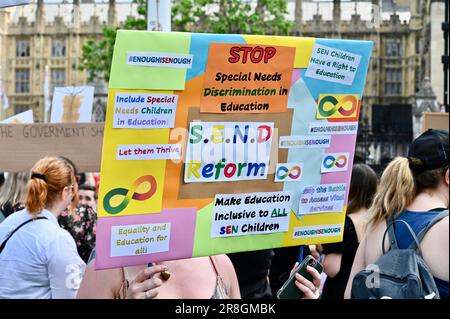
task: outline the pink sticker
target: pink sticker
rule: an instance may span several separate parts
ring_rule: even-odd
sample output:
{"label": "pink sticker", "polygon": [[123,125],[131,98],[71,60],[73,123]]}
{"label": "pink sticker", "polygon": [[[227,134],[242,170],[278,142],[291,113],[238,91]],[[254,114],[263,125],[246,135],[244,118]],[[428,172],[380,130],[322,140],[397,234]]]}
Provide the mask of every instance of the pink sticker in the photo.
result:
{"label": "pink sticker", "polygon": [[177,259],[192,258],[197,209],[195,208],[179,208],[177,209],[165,209],[157,214],[136,215],[132,216],[102,217],[98,219],[97,232],[95,267],[97,269],[105,269],[144,264],[161,261]]}
{"label": "pink sticker", "polygon": [[[356,144],[356,133],[351,135],[332,135],[331,140],[331,147],[327,148],[325,153],[349,152],[350,155],[348,159],[348,167],[353,167],[353,150]],[[344,205],[347,205],[348,198],[348,194],[350,186],[351,175],[352,171],[347,169],[346,171],[336,172],[329,174],[322,174],[321,179],[321,184],[325,184],[344,183],[348,186],[346,192]]]}
{"label": "pink sticker", "polygon": [[301,74],[302,70],[300,69],[293,69],[291,81],[291,86],[292,86],[301,78]]}

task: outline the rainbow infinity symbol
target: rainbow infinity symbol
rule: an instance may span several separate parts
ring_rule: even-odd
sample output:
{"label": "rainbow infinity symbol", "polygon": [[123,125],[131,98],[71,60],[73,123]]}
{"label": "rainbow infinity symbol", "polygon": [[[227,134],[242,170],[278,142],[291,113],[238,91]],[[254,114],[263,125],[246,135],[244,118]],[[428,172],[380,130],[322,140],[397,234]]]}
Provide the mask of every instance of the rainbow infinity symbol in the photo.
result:
{"label": "rainbow infinity symbol", "polygon": [[289,175],[289,178],[294,179],[298,179],[301,175],[301,167],[299,166],[293,166],[289,169],[283,166],[280,166],[277,171],[276,174],[277,179],[281,180],[286,179]]}
{"label": "rainbow infinity symbol", "polygon": [[323,166],[328,169],[333,167],[334,166],[338,167],[339,168],[344,168],[347,163],[347,157],[343,155],[338,156],[335,158],[334,156],[330,155],[326,157],[325,157],[323,162]]}
{"label": "rainbow infinity symbol", "polygon": [[[339,101],[335,96],[329,95],[322,98],[319,103],[318,108],[319,113],[323,117],[329,117],[338,111],[342,115],[348,117],[352,115],[355,111],[358,105],[358,101],[356,97],[349,94]],[[348,102],[351,102],[351,106],[352,105],[350,109],[344,109],[343,105]],[[325,111],[325,103],[329,103],[334,106],[330,109]]]}
{"label": "rainbow infinity symbol", "polygon": [[[146,200],[153,196],[157,189],[157,185],[156,180],[152,175],[147,175],[137,178],[129,190],[125,188],[116,188],[109,191],[105,196],[103,200],[103,206],[107,213],[112,214],[117,214],[124,210],[128,205],[131,199],[142,201]],[[117,195],[121,195],[125,197],[122,202],[117,206],[113,207],[110,203],[112,198]],[[141,184],[147,182],[150,184],[150,189],[145,193],[137,193],[136,190]]]}

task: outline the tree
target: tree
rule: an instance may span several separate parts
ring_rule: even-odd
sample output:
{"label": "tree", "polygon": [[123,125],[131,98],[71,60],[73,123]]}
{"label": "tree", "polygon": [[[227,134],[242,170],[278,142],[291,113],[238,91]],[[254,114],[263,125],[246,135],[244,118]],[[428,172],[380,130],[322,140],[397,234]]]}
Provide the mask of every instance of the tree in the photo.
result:
{"label": "tree", "polygon": [[172,10],[172,20],[175,30],[180,31],[211,33],[244,34],[264,34],[287,35],[292,24],[286,17],[288,13],[287,8],[287,0],[257,0],[254,9],[250,2],[239,0],[179,0],[174,2]]}
{"label": "tree", "polygon": [[93,82],[98,77],[102,77],[107,83],[109,80],[110,72],[114,47],[117,29],[146,30],[147,26],[146,18],[147,8],[147,0],[132,0],[139,5],[137,6],[138,17],[127,17],[127,18],[122,26],[107,26],[103,28],[103,36],[99,39],[93,39],[89,40],[83,45],[81,61],[79,69],[88,71],[88,81]]}
{"label": "tree", "polygon": [[[287,35],[292,24],[287,18],[287,0],[256,0],[256,6],[252,6],[249,2],[240,0],[174,0],[172,7],[172,23],[174,31],[231,34],[262,34]],[[103,77],[104,81],[108,81],[117,29],[146,30],[147,0],[133,0],[138,6],[138,17],[128,17],[122,26],[118,27],[107,26],[103,30],[103,38],[90,40],[82,47],[82,60],[80,66],[80,70],[88,70],[88,80],[93,82],[96,77]]]}

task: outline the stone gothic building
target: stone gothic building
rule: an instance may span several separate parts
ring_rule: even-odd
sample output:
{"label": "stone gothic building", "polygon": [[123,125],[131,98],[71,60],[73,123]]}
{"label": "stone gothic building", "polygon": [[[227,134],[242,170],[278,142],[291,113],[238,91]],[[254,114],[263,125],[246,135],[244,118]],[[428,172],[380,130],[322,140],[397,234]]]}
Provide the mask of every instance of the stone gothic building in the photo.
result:
{"label": "stone gothic building", "polygon": [[5,85],[10,107],[5,111],[1,109],[0,114],[4,118],[32,108],[36,123],[44,120],[44,87],[45,67],[48,66],[50,89],[51,95],[55,86],[70,86],[95,85],[94,111],[93,118],[98,121],[103,121],[105,109],[107,90],[107,84],[102,81],[94,83],[87,83],[87,72],[78,70],[83,45],[87,40],[98,38],[103,35],[102,28],[107,25],[121,25],[129,15],[137,15],[136,6],[129,1],[121,2],[114,0],[107,0],[102,3],[97,3],[92,0],[82,1],[78,0],[47,3],[43,0],[31,0],[31,5],[0,9],[0,78]]}
{"label": "stone gothic building", "polygon": [[[409,143],[421,128],[417,116],[423,105],[417,105],[417,100],[421,100],[424,90],[429,93],[432,57],[440,60],[440,55],[444,52],[431,52],[430,43],[432,38],[442,39],[442,33],[431,34],[432,10],[436,4],[443,8],[443,4],[438,1],[423,0],[405,1],[407,0],[357,1],[347,2],[336,0],[324,4],[313,3],[309,2],[309,6],[316,7],[316,12],[308,20],[304,20],[305,14],[299,8],[305,9],[305,1],[295,0],[295,5],[303,3],[294,13],[296,29],[293,33],[305,36],[369,40],[374,42],[374,47],[369,68],[361,110],[356,154],[357,160],[382,167],[395,156],[406,154]],[[429,102],[427,111],[439,111],[435,97]]]}
{"label": "stone gothic building", "polygon": [[[439,1],[421,0],[318,1],[310,0],[289,0],[288,5],[289,17],[293,22],[292,35],[328,38],[359,39],[374,41],[374,48],[362,104],[357,156],[360,161],[381,165],[397,155],[404,155],[413,136],[413,118],[421,108],[416,104],[418,91],[424,93],[422,82],[428,88],[433,54],[430,50],[432,17],[430,13]],[[105,0],[101,3],[90,0],[82,1],[78,0],[46,3],[42,0],[32,0],[30,6],[0,9],[0,77],[6,85],[6,90],[11,106],[3,116],[9,116],[33,107],[36,122],[44,118],[44,102],[43,87],[45,66],[49,65],[52,86],[86,85],[86,72],[78,70],[83,43],[89,39],[101,37],[103,25],[121,25],[129,15],[137,15],[136,6],[128,0]],[[103,121],[107,85],[99,81],[96,85],[94,120]],[[429,102],[428,106],[435,111],[435,104]]]}

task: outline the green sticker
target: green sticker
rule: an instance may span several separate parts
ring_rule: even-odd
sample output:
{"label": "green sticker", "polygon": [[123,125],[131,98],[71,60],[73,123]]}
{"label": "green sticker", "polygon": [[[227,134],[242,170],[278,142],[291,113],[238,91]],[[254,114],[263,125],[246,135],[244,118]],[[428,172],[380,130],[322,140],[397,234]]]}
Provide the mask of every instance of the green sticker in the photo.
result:
{"label": "green sticker", "polygon": [[189,54],[190,44],[190,34],[186,33],[170,32],[171,33],[138,31],[119,30],[116,37],[109,84],[109,89],[140,89],[163,90],[184,90],[187,69],[191,67],[193,62],[193,56]]}

